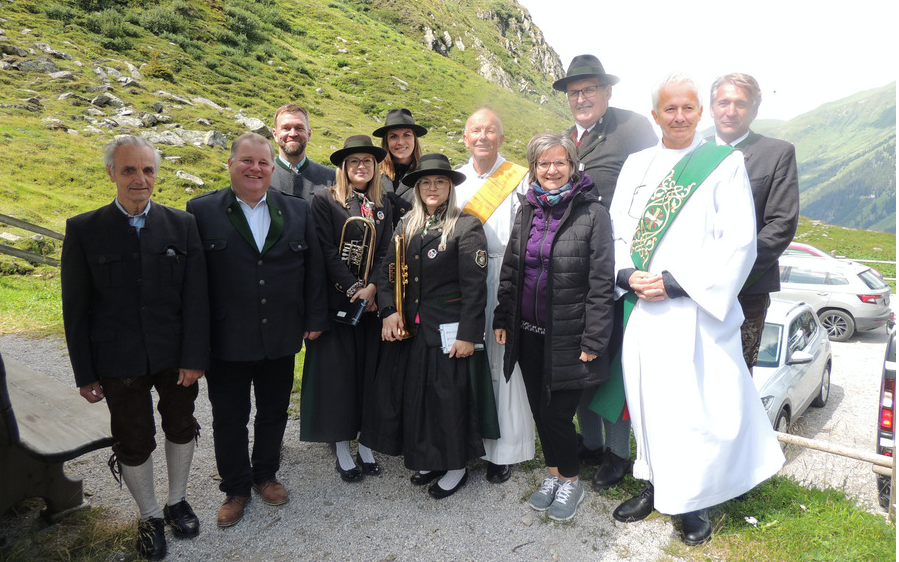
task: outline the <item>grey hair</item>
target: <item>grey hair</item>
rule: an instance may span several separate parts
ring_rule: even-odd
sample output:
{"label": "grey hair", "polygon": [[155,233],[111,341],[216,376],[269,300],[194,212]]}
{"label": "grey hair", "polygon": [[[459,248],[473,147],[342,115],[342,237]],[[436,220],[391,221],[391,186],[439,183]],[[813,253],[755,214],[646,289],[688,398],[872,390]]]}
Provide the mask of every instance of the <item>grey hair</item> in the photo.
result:
{"label": "grey hair", "polygon": [[481,112],[488,112],[494,116],[497,126],[497,131],[498,135],[504,135],[502,121],[496,112],[489,107],[485,106],[482,106],[471,114],[467,119],[463,131],[463,135],[468,133],[469,124],[472,118],[477,114]]}
{"label": "grey hair", "polygon": [[687,84],[693,89],[699,104],[699,110],[703,107],[702,97],[700,94],[700,89],[696,81],[690,76],[684,73],[676,72],[668,75],[661,79],[654,87],[651,93],[652,105],[652,109],[656,111],[661,88],[669,84]]}
{"label": "grey hair", "polygon": [[115,171],[115,153],[120,146],[135,146],[148,148],[152,150],[155,158],[155,164],[157,172],[161,163],[161,156],[153,144],[143,138],[129,135],[117,137],[104,146],[103,162],[106,168],[113,172]]}
{"label": "grey hair", "polygon": [[272,161],[274,164],[275,156],[275,150],[273,145],[264,136],[251,132],[246,132],[237,137],[232,143],[231,145],[229,158],[235,158],[237,151],[243,142],[253,142],[267,145],[270,150]]}
{"label": "grey hair", "polygon": [[579,181],[581,174],[579,170],[579,161],[576,144],[568,135],[546,132],[537,134],[528,142],[526,154],[529,170],[530,182],[537,182],[537,173],[536,166],[538,158],[549,150],[555,147],[562,146],[566,153],[566,157],[569,162],[571,169],[569,180],[574,185]]}
{"label": "grey hair", "polygon": [[762,101],[762,95],[760,87],[757,81],[753,76],[742,73],[731,73],[724,76],[717,78],[713,83],[710,90],[710,103],[714,105],[717,95],[718,89],[725,84],[731,84],[737,87],[743,88],[747,92],[754,111],[757,111]]}

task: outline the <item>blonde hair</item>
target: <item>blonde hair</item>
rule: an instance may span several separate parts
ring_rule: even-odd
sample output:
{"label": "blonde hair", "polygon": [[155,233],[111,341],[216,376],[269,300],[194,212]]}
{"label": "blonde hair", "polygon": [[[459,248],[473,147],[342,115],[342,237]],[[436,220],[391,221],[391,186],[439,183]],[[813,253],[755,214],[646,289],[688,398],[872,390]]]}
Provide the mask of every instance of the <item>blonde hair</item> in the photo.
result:
{"label": "blonde hair", "polygon": [[[329,188],[335,201],[344,206],[354,189],[348,178],[348,173],[346,164],[347,158],[344,158],[336,175],[336,183]],[[373,175],[366,186],[365,193],[367,198],[374,203],[375,207],[382,207],[382,198],[383,192],[381,184],[381,172],[378,166],[374,166]],[[365,152],[360,152],[371,156],[373,160],[376,160],[375,156]]]}
{"label": "blonde hair", "polygon": [[[395,169],[388,143],[388,138],[391,130],[388,130],[381,139],[381,146],[386,152],[386,156],[381,162],[379,168],[381,173],[393,181],[395,177]],[[417,167],[420,159],[422,155],[422,151],[418,135],[409,127],[395,127],[395,129],[404,128],[408,128],[412,131],[414,138],[414,146],[410,164],[408,171],[414,171]]]}
{"label": "blonde hair", "polygon": [[419,186],[422,179],[432,175],[445,177],[450,184],[447,200],[447,209],[443,222],[437,224],[443,228],[441,243],[445,244],[452,235],[457,221],[462,213],[456,204],[455,185],[450,177],[439,173],[425,175],[418,179],[414,186],[414,195],[413,207],[403,218],[404,226],[403,230],[406,235],[407,248],[413,235],[420,232],[424,227],[428,217],[425,205],[422,200]]}

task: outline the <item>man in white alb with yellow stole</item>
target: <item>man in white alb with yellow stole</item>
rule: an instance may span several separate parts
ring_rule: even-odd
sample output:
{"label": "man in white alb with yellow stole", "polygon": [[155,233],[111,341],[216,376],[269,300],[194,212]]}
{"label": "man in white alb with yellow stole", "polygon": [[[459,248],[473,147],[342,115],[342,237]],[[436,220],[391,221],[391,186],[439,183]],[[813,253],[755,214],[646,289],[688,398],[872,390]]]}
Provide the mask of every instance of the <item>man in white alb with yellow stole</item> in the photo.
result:
{"label": "man in white alb with yellow stole", "polygon": [[[493,111],[485,108],[475,112],[467,119],[463,140],[473,157],[458,170],[466,175],[466,181],[456,187],[457,206],[481,220],[487,237],[488,249],[488,285],[485,332],[491,334],[502,260],[519,204],[518,194],[525,194],[527,190],[527,169],[505,160],[498,152],[504,140],[501,121]],[[484,459],[488,461],[487,480],[496,484],[509,480],[512,465],[531,459],[535,453],[535,438],[534,425],[520,371],[517,364],[508,384],[503,374],[503,346],[496,343],[494,338],[489,337],[485,339],[496,401],[500,432],[500,439],[484,439],[486,455]]]}
{"label": "man in white alb with yellow stole", "polygon": [[631,155],[623,166],[610,212],[613,224],[618,294],[625,298],[625,327],[621,358],[628,406],[637,444],[634,477],[649,481],[642,493],[618,506],[613,515],[618,521],[631,522],[645,518],[654,508],[663,513],[683,516],[683,541],[692,547],[711,538],[708,508],[746,492],[781,469],[784,458],[742,357],[740,327],[744,319],[737,297],[756,258],[754,202],[742,155],[729,147],[718,147],[694,134],[703,110],[695,82],[681,74],[665,78],[653,93],[653,116],[664,134],[659,145]]}

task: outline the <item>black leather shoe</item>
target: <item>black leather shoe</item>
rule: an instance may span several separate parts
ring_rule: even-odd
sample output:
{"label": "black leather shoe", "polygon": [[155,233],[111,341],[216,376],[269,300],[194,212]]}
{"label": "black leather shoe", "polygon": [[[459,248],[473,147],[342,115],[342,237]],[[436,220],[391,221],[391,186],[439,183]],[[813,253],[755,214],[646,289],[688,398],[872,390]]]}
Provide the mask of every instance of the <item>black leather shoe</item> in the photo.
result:
{"label": "black leather shoe", "polygon": [[162,560],[166,556],[167,548],[164,530],[165,526],[163,519],[159,518],[151,518],[147,520],[141,520],[138,526],[138,533],[137,548],[139,555],[151,562]]}
{"label": "black leather shoe", "polygon": [[488,461],[487,464],[486,479],[490,482],[496,484],[502,483],[508,480],[512,475],[511,465],[498,465]]}
{"label": "black leather shoe", "polygon": [[360,455],[357,452],[356,458],[356,462],[361,468],[362,474],[369,476],[379,476],[381,473],[381,468],[377,462],[377,461],[370,463],[363,462]]}
{"label": "black leather shoe", "polygon": [[466,470],[459,482],[451,490],[445,490],[439,486],[439,481],[431,485],[428,489],[429,495],[436,499],[442,499],[452,495],[466,484],[468,477],[468,471]]}
{"label": "black leather shoe", "polygon": [[616,486],[623,481],[629,467],[629,461],[617,456],[606,448],[604,462],[597,470],[592,481],[593,489],[600,490],[605,490]]}
{"label": "black leather shoe", "polygon": [[442,478],[446,473],[446,471],[431,471],[425,474],[416,471],[410,478],[411,483],[417,486],[427,485],[437,479]]}
{"label": "black leather shoe", "polygon": [[342,479],[346,482],[359,482],[364,478],[362,470],[359,467],[355,466],[349,470],[345,470],[341,468],[339,460],[337,460],[335,465],[337,472],[339,472]]}
{"label": "black leather shoe", "polygon": [[183,500],[171,506],[167,505],[164,508],[164,519],[165,523],[171,525],[173,533],[177,538],[192,538],[198,536],[200,528],[198,519],[191,507],[186,500]]}
{"label": "black leather shoe", "polygon": [[709,518],[709,513],[708,509],[704,509],[684,514],[681,516],[682,520],[683,537],[684,543],[688,546],[697,546],[709,541],[711,537],[712,531]]}
{"label": "black leather shoe", "polygon": [[595,449],[590,449],[584,446],[582,434],[577,434],[578,450],[578,457],[580,461],[586,464],[591,464],[598,465],[603,462],[604,450],[602,447]]}
{"label": "black leather shoe", "polygon": [[648,483],[638,495],[620,504],[613,512],[613,516],[617,521],[626,523],[639,521],[644,519],[653,511],[654,489],[652,483]]}

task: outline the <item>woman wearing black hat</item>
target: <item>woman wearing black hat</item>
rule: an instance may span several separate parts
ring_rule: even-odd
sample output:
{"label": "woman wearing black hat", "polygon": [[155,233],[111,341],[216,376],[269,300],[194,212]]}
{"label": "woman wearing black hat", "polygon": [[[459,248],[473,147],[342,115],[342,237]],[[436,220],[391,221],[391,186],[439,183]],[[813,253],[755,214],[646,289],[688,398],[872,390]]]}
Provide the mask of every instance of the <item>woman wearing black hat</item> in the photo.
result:
{"label": "woman wearing black hat", "polygon": [[[335,186],[314,192],[312,208],[316,229],[323,251],[328,281],[328,303],[333,318],[329,330],[313,341],[307,341],[301,398],[301,440],[335,444],[337,459],[336,468],[344,481],[353,482],[361,480],[363,475],[380,475],[380,469],[369,448],[360,443],[355,463],[350,451],[350,441],[356,438],[361,428],[365,387],[375,375],[380,341],[380,323],[376,314],[377,277],[391,241],[392,224],[391,208],[381,190],[380,175],[377,165],[385,156],[384,150],[374,145],[366,134],[348,137],[343,148],[333,153],[330,160],[338,168]],[[359,266],[342,258],[361,248],[363,257]],[[363,301],[367,303],[356,324],[346,323]],[[365,275],[365,263],[371,252],[370,275]]]}
{"label": "woman wearing black hat", "polygon": [[405,108],[389,110],[384,125],[373,132],[373,136],[382,138],[381,146],[388,154],[380,164],[382,188],[393,205],[394,227],[399,219],[412,209],[414,197],[412,187],[402,182],[403,177],[408,173],[415,170],[422,155],[422,151],[418,138],[427,134],[427,128],[416,124],[410,111]]}
{"label": "woman wearing black hat", "polygon": [[[479,219],[458,210],[453,186],[464,181],[465,175],[451,169],[448,159],[443,154],[428,154],[421,158],[418,169],[402,178],[415,195],[413,208],[398,224],[394,235],[403,235],[408,278],[400,314],[395,306],[394,284],[386,282],[391,262],[396,264],[394,252],[386,261],[379,293],[383,323],[382,336],[387,342],[379,366],[374,393],[386,392],[376,400],[381,410],[379,424],[366,424],[361,440],[377,450],[391,454],[403,454],[406,467],[417,471],[410,480],[417,485],[432,483],[428,494],[438,499],[452,495],[467,482],[466,462],[484,455],[482,435],[485,420],[476,413],[475,396],[471,366],[477,364],[474,345],[483,343],[486,299],[487,247],[485,235]],[[415,333],[411,339],[400,340],[404,332]],[[484,403],[493,403],[492,393]],[[489,366],[482,362],[485,374]],[[496,425],[494,408],[492,423]]]}

